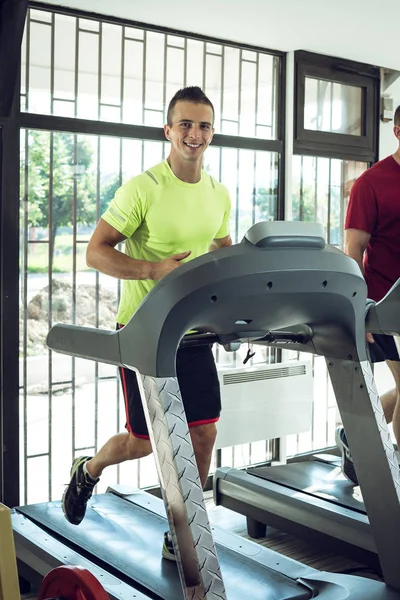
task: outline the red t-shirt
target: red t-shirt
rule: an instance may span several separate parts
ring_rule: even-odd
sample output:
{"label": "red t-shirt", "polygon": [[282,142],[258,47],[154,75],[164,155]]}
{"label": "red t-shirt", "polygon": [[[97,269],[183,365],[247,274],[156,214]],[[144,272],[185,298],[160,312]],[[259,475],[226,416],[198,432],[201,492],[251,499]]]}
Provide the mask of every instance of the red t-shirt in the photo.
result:
{"label": "red t-shirt", "polygon": [[345,222],[345,229],[357,229],[372,234],[364,257],[364,269],[368,290],[368,297],[376,301],[381,300],[400,276],[400,165],[390,156],[374,165],[360,176],[352,187]]}

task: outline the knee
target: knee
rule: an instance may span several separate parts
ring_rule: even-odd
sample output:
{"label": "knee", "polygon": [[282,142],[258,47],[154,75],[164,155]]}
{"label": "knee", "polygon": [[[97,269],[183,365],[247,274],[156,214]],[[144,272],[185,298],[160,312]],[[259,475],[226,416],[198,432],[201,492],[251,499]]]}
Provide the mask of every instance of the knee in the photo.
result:
{"label": "knee", "polygon": [[217,430],[216,426],[213,422],[212,424],[203,425],[191,428],[190,430],[193,446],[196,453],[210,454],[214,446],[217,434]]}
{"label": "knee", "polygon": [[150,441],[151,440],[139,438],[131,434],[127,438],[127,453],[128,457],[132,460],[146,457],[152,453],[152,449]]}

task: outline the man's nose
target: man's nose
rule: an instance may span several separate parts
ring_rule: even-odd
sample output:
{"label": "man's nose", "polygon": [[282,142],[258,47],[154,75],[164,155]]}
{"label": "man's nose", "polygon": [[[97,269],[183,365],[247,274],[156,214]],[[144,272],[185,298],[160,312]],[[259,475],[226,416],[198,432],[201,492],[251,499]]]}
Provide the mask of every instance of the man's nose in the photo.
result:
{"label": "man's nose", "polygon": [[189,132],[190,137],[195,138],[201,137],[200,136],[200,129],[199,125],[196,124],[192,124],[192,125]]}

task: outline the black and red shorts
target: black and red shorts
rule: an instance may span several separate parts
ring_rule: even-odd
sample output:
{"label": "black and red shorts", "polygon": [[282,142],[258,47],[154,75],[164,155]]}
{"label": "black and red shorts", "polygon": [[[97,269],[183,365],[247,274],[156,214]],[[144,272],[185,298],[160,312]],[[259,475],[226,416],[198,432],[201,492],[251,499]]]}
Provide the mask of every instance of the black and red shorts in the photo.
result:
{"label": "black and red shorts", "polygon": [[400,359],[398,350],[393,336],[386,335],[382,334],[373,334],[374,343],[369,343],[368,345],[370,357],[370,361],[373,363],[382,362],[387,360],[394,361],[399,361]]}
{"label": "black and red shorts", "polygon": [[[210,345],[187,348],[178,348],[176,362],[177,377],[189,427],[195,427],[201,425],[217,422],[220,416],[221,406],[220,387],[214,357]],[[136,437],[148,439],[149,437],[135,371],[124,368],[119,368],[126,409],[126,429]]]}

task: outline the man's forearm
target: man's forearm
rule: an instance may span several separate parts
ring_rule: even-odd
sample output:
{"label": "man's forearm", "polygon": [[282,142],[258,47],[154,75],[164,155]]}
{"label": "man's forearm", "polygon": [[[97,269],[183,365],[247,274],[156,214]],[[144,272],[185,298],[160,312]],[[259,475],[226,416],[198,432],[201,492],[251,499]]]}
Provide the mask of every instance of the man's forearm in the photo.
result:
{"label": "man's forearm", "polygon": [[88,266],[95,269],[104,274],[123,280],[136,280],[155,279],[155,272],[157,263],[143,260],[134,259],[107,244],[102,244],[93,249],[88,248],[87,255],[87,262]]}
{"label": "man's forearm", "polygon": [[365,276],[363,262],[363,257],[364,253],[360,251],[349,248],[345,248],[345,253],[356,261],[359,266],[360,269],[363,276]]}

